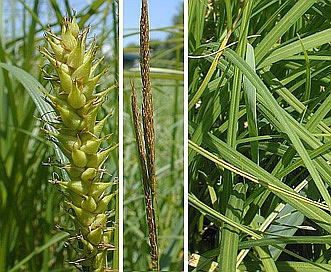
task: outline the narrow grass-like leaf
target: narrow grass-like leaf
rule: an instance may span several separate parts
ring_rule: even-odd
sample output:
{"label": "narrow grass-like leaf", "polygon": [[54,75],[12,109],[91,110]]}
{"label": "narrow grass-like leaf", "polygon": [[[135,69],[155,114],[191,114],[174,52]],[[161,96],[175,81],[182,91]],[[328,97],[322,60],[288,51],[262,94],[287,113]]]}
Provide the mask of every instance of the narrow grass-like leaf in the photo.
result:
{"label": "narrow grass-like leaf", "polygon": [[[216,69],[218,64],[218,62],[223,52],[223,51],[226,47],[228,41],[231,35],[233,30],[229,30],[231,31],[228,31],[226,36],[223,40],[218,49],[214,59],[209,68],[208,71],[203,80],[197,91],[190,100],[189,103],[188,108],[190,111],[193,107],[198,101],[200,97],[206,88]],[[235,20],[233,27],[235,26]]]}
{"label": "narrow grass-like leaf", "polygon": [[38,17],[38,15],[24,2],[26,1],[20,0],[19,1],[29,13],[34,20],[42,27],[44,27],[43,23],[42,23]]}
{"label": "narrow grass-like leaf", "polygon": [[223,215],[219,213],[213,209],[209,207],[198,199],[193,194],[189,193],[188,196],[188,200],[190,205],[191,205],[197,209],[203,214],[207,214],[207,215],[215,218],[216,219],[223,221],[239,230],[259,240],[262,236],[256,233],[247,227],[230,219]]}
{"label": "narrow grass-like leaf", "polygon": [[279,124],[282,126],[282,131],[286,133],[290,139],[294,147],[303,160],[305,165],[310,173],[313,179],[323,198],[331,210],[331,199],[329,194],[321,178],[309,156],[303,144],[296,133],[292,129],[289,121],[286,117],[284,111],[272,96],[267,88],[261,80],[253,70],[249,67],[247,63],[242,60],[234,51],[229,49],[224,51],[224,55],[229,58],[232,62],[238,66],[256,88],[260,98],[261,102],[268,106],[274,113],[275,118],[279,120]]}
{"label": "narrow grass-like leaf", "polygon": [[[277,267],[278,271],[297,272],[297,271],[304,272],[312,272],[310,271],[319,272],[323,272],[330,271],[331,267],[331,265],[327,264],[317,264],[319,265],[302,262],[286,261],[280,261],[278,262],[277,263]],[[263,268],[260,263],[256,262],[247,261],[240,265],[238,269],[241,271],[258,271],[262,269],[264,269]]]}
{"label": "narrow grass-like leaf", "polygon": [[[262,74],[262,77],[271,88],[273,90],[287,102],[293,109],[299,113],[304,113],[306,106],[293,94],[289,90],[283,86],[279,80],[269,71],[264,70]],[[308,119],[309,119],[306,125],[306,128],[313,131],[316,126],[318,129],[326,133],[330,133],[331,131],[329,127],[322,121],[323,117],[328,111],[328,102],[330,98],[326,98],[323,103],[323,107],[317,111],[314,115],[307,113]],[[313,139],[311,140],[317,142],[319,140]],[[306,136],[311,137],[311,134]]]}
{"label": "narrow grass-like leaf", "polygon": [[69,234],[64,232],[62,232],[53,236],[45,243],[41,246],[40,247],[36,247],[33,252],[32,252],[22,260],[18,262],[15,266],[8,271],[9,272],[13,272],[17,271],[23,267],[28,261],[36,255],[41,253],[45,250],[47,249],[54,244],[59,242],[63,240],[69,236]]}
{"label": "narrow grass-like leaf", "polygon": [[[317,148],[310,152],[309,153],[310,156],[312,160],[318,157],[330,152],[331,148],[331,143],[330,141],[325,144]],[[277,177],[281,178],[287,175],[292,171],[293,171],[299,167],[299,166],[303,166],[303,162],[302,159],[297,159],[299,160],[296,160],[291,164],[285,168],[280,172],[277,173]]]}
{"label": "narrow grass-like leaf", "polygon": [[324,100],[318,108],[314,113],[315,114],[311,115],[305,127],[306,127],[306,129],[310,131],[314,131],[316,127],[318,127],[319,124],[323,125],[321,122],[330,111],[331,98],[331,94],[329,94]]}
{"label": "narrow grass-like leaf", "polygon": [[[55,115],[51,106],[43,99],[40,91],[39,88],[45,92],[47,92],[39,82],[31,75],[22,69],[18,67],[5,63],[0,63],[0,67],[1,67],[7,70],[24,86],[35,103],[38,110],[41,115],[44,116],[47,121],[52,121],[52,117],[56,116]],[[51,115],[50,117],[48,116]]]}
{"label": "narrow grass-like leaf", "polygon": [[290,106],[294,108],[297,112],[302,113],[305,109],[306,108],[304,104],[288,90],[276,76],[268,69],[264,68],[261,72],[262,76],[264,80],[271,90],[275,92],[285,100]]}
{"label": "narrow grass-like leaf", "polygon": [[[235,180],[234,175],[230,172],[225,172],[224,176],[223,189],[220,193],[220,198],[219,203],[221,212],[225,211],[226,216],[236,221],[240,221],[240,211],[242,211],[243,203],[243,197],[236,196],[244,193],[245,190],[242,184],[235,185]],[[227,144],[234,148],[236,147],[237,135],[238,134],[239,108],[243,79],[242,73],[238,67],[234,67],[234,75],[231,83],[230,102],[228,116]],[[237,254],[237,246],[239,239],[239,233],[235,232],[231,227],[224,223],[222,226],[222,230],[220,233],[220,253],[218,257],[218,261],[222,270],[227,271],[231,271],[235,269],[235,261]],[[253,2],[246,2],[243,9],[240,28],[240,38],[236,49],[238,54],[242,57],[245,56],[247,40],[246,38],[248,31]],[[231,27],[228,26],[228,34],[222,43],[227,42],[239,17],[234,22],[230,21]],[[228,11],[230,11],[230,1],[227,1]],[[233,247],[229,248],[225,248],[229,244],[233,244]],[[218,60],[215,58],[212,64]],[[222,52],[218,52],[219,57]],[[237,189],[232,187],[237,185]],[[233,209],[238,210],[236,213]],[[207,72],[210,73],[211,69]]]}
{"label": "narrow grass-like leaf", "polygon": [[[271,228],[274,226],[281,228],[282,226],[283,225],[278,225],[278,223],[271,225],[279,216],[281,221],[282,219],[279,215],[286,209],[292,211],[294,210],[294,208],[288,204],[281,203],[280,202],[276,208],[275,208],[273,212],[271,212],[262,224],[259,224],[258,230],[263,231],[263,232],[267,230],[272,232],[272,230],[270,230],[269,225]],[[296,213],[294,214],[290,214],[291,219],[294,224],[299,225],[302,223],[303,219],[304,216],[300,213]],[[238,254],[237,263],[237,267],[243,260],[247,254],[248,254],[249,250],[243,250]],[[292,229],[290,228],[284,228],[284,230],[279,233],[285,236],[293,235]],[[298,193],[308,184],[305,180],[304,182],[301,183],[293,190]],[[280,252],[284,249],[281,247],[269,247],[271,252],[271,254],[276,250]],[[257,228],[257,224],[255,224],[256,226]],[[272,235],[269,236],[273,237]]]}
{"label": "narrow grass-like leaf", "polygon": [[[290,204],[308,217],[315,220],[323,228],[329,232],[331,232],[331,218],[328,214],[321,210],[320,208],[327,209],[325,205],[321,205],[306,198],[296,193],[289,187],[280,181],[260,167],[255,164],[238,152],[230,148],[224,142],[209,134],[204,139],[203,144],[216,151],[228,161],[231,165],[225,163],[216,156],[197,146],[194,146],[194,143],[189,143],[189,146],[194,148],[197,152],[202,153],[210,159],[219,164],[223,167],[227,166],[229,170],[233,171],[237,174],[242,174],[247,179],[255,180],[255,182],[261,182],[261,185],[266,187],[286,202]],[[241,165],[242,170],[235,167],[232,165]]]}
{"label": "narrow grass-like leaf", "polygon": [[263,265],[263,269],[265,269],[265,271],[276,272],[278,271],[275,262],[272,258],[270,253],[268,249],[268,247],[264,247],[256,246],[255,249]]}
{"label": "narrow grass-like leaf", "polygon": [[301,52],[302,52],[301,42],[306,50],[321,46],[322,45],[331,41],[331,29],[326,29],[326,30],[319,32],[303,38],[301,40],[297,40],[288,44],[275,49],[265,60],[258,64],[257,69],[260,69],[264,67],[272,64],[276,62],[292,56]]}
{"label": "narrow grass-like leaf", "polygon": [[239,249],[243,249],[252,247],[257,246],[264,246],[282,244],[307,244],[311,243],[316,244],[326,244],[324,243],[330,244],[331,242],[331,237],[330,235],[327,235],[323,236],[316,237],[312,236],[294,236],[296,237],[290,236],[280,236],[273,238],[264,238],[257,240],[252,240],[244,241],[240,242]]}
{"label": "narrow grass-like leaf", "polygon": [[310,62],[308,54],[302,41],[298,33],[298,37],[300,42],[305,59],[306,76],[305,85],[305,91],[303,96],[303,100],[305,101],[309,100],[311,92],[311,75]]}
{"label": "narrow grass-like leaf", "polygon": [[[42,98],[42,94],[40,90],[47,92],[34,77],[22,69],[18,67],[8,64],[4,63],[0,63],[0,67],[1,67],[7,70],[24,86],[34,102],[43,120],[50,122],[54,121],[55,114],[51,106]],[[63,162],[67,161],[67,159],[59,148],[58,148],[55,143],[54,147],[59,160]]]}
{"label": "narrow grass-like leaf", "polygon": [[[243,171],[236,166],[232,165],[210,153],[206,150],[198,146],[194,143],[189,140],[189,147],[195,151],[209,159],[215,163],[234,173],[239,175],[255,183],[261,184],[263,186],[269,189],[275,193],[282,193],[286,196],[289,196],[295,199],[301,200],[303,202],[308,203],[322,209],[327,210],[327,207],[317,202],[312,201],[300,195],[295,194],[289,187],[285,186],[279,184],[275,185],[263,179],[260,179],[256,176],[250,174],[250,173]],[[240,160],[244,159],[242,155],[240,155]]]}
{"label": "narrow grass-like leaf", "polygon": [[188,42],[189,50],[191,51],[200,46],[203,30],[204,24],[205,8],[206,10],[207,1],[205,0],[203,1],[191,1],[188,3],[189,13],[194,14],[195,14],[194,19],[195,20],[190,20],[188,26],[188,32],[192,34],[188,36],[190,37],[190,38]]}
{"label": "narrow grass-like leaf", "polygon": [[[220,252],[220,260],[219,264],[221,271],[234,271],[235,269],[238,248],[239,238],[239,233],[238,229],[226,224],[224,224],[221,235]],[[229,203],[228,203],[225,216],[229,219],[235,222],[239,223],[242,221],[241,219],[244,203],[247,187],[247,185],[242,183],[237,183],[234,187],[229,198]],[[231,250],[229,250],[229,246],[231,243]]]}
{"label": "narrow grass-like leaf", "polygon": [[315,0],[298,0],[294,5],[286,14],[272,29],[268,34],[259,44],[256,48],[255,53],[257,65],[259,69],[261,60],[266,56],[268,52],[276,42],[295,22],[314,4],[315,4]]}

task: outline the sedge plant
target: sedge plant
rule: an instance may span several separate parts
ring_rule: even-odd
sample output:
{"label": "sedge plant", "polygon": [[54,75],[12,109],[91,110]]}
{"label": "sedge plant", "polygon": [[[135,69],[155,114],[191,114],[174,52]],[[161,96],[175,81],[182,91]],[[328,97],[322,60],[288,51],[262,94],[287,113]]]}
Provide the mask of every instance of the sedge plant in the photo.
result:
{"label": "sedge plant", "polygon": [[54,162],[50,163],[60,169],[59,173],[55,174],[50,182],[57,185],[67,198],[66,203],[68,214],[74,224],[74,230],[70,230],[71,237],[69,242],[74,250],[70,253],[70,262],[82,271],[111,271],[107,264],[107,253],[115,249],[111,238],[114,232],[114,225],[110,226],[109,219],[111,212],[106,212],[109,201],[115,199],[116,189],[109,193],[111,187],[116,185],[116,181],[108,182],[103,182],[103,176],[108,174],[103,165],[110,153],[117,145],[104,148],[103,143],[112,135],[103,135],[102,130],[111,114],[107,114],[102,120],[97,121],[98,114],[108,94],[115,86],[99,92],[95,91],[101,77],[107,72],[107,68],[97,71],[103,58],[96,60],[97,49],[95,39],[88,48],[86,40],[90,28],[80,30],[74,15],[72,19],[64,17],[62,26],[61,37],[56,36],[51,29],[44,34],[49,47],[40,49],[41,54],[48,60],[55,71],[57,75],[51,75],[47,73],[45,78],[51,82],[53,93],[44,92],[45,98],[52,106],[56,115],[51,122],[47,122],[42,129],[48,134],[50,139],[55,143],[66,157],[68,161]]}
{"label": "sedge plant", "polygon": [[331,10],[329,1],[316,2],[303,0],[293,1],[205,1],[189,1],[188,34],[189,56],[189,140],[188,144],[189,196],[189,247],[190,255],[189,266],[192,271],[331,271],[330,258],[331,208],[330,183],[330,125],[330,49],[331,33],[326,10]]}

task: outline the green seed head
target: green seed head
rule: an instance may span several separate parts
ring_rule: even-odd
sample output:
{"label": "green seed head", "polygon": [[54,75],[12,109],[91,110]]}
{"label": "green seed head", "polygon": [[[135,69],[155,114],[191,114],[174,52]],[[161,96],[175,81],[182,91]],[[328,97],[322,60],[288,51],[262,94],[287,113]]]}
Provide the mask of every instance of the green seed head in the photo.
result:
{"label": "green seed head", "polygon": [[105,212],[108,204],[116,193],[107,195],[106,190],[116,183],[102,182],[103,165],[113,148],[100,149],[102,142],[108,139],[109,135],[100,138],[101,131],[111,114],[110,112],[102,121],[97,121],[97,117],[108,93],[113,87],[97,93],[95,89],[101,77],[107,72],[108,68],[102,69],[100,73],[96,72],[102,62],[103,58],[95,60],[97,52],[95,39],[90,45],[86,44],[89,29],[80,30],[75,17],[71,19],[64,17],[60,37],[56,36],[51,30],[45,33],[45,38],[49,46],[40,50],[41,54],[46,58],[54,69],[54,75],[47,75],[47,78],[52,78],[52,83],[55,94],[44,93],[52,105],[57,116],[54,126],[57,132],[43,129],[53,138],[57,138],[57,144],[68,158],[69,163],[61,166],[68,174],[70,180],[52,180],[52,184],[57,184],[68,197],[67,203],[70,207],[68,215],[72,218],[76,227],[76,234],[73,238],[78,239],[77,244],[78,249],[76,259],[80,261],[81,271],[103,271],[106,266],[107,248],[101,245],[108,240],[107,216]]}

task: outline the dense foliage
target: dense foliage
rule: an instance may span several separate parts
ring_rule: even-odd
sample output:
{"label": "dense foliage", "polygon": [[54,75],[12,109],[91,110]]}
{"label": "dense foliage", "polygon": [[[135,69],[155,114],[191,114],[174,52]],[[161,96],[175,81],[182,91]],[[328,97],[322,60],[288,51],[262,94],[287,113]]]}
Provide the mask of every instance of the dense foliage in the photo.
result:
{"label": "dense foliage", "polygon": [[331,1],[206,1],[189,1],[189,153],[189,250],[193,254],[190,263],[192,269],[197,266],[199,271],[218,264],[220,271],[233,271],[237,268],[243,271],[304,271],[308,269],[316,271],[330,270],[330,212],[331,208],[330,185],[331,170],[330,165],[330,101],[331,97],[330,78],[331,33],[330,28]]}

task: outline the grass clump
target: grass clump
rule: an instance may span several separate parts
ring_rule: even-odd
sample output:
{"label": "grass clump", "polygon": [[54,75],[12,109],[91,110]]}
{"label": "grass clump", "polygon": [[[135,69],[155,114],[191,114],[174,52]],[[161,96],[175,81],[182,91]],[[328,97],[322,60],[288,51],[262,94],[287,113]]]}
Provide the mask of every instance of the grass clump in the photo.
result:
{"label": "grass clump", "polygon": [[301,1],[225,1],[221,3],[214,1],[189,1],[189,8],[189,163],[189,249],[192,254],[190,262],[191,269],[230,271],[254,271],[258,270],[275,271],[302,271],[302,267],[316,271],[330,270],[329,246],[330,222],[330,141],[328,136],[330,132],[330,71],[329,56],[331,51],[329,21],[326,13],[330,6],[329,2]]}

